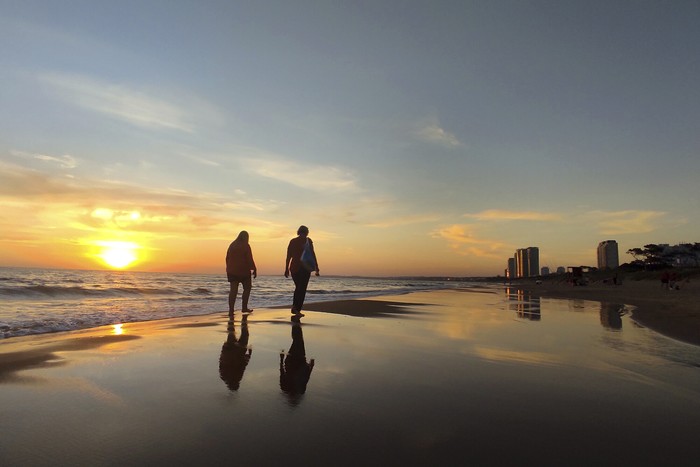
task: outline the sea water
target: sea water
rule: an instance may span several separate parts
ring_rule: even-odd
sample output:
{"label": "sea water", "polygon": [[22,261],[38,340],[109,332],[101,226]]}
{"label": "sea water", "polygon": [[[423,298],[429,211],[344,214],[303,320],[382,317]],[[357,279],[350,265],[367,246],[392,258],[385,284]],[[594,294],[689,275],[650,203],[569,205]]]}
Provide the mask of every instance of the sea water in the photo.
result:
{"label": "sea water", "polygon": [[[227,311],[229,286],[224,275],[173,273],[9,268],[0,268],[0,338],[91,328],[104,325],[208,314]],[[449,288],[465,283],[444,280],[368,278],[312,276],[306,298],[307,303],[393,294],[403,294],[413,291]],[[294,286],[292,280],[281,276],[260,276],[254,280],[249,307],[254,308],[283,306],[290,305]],[[240,293],[235,307],[240,310]]]}

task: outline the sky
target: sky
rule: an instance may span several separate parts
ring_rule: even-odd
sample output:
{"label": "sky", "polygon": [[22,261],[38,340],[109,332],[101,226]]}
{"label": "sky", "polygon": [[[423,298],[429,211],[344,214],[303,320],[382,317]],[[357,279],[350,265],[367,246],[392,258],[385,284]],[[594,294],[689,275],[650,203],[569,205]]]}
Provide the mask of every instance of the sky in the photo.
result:
{"label": "sky", "polygon": [[129,270],[223,273],[226,248],[242,229],[248,231],[259,274],[283,274],[287,244],[301,224],[309,226],[322,274],[377,276],[488,276],[502,274],[515,249],[538,246],[541,267],[596,265],[596,246],[605,239],[618,240],[621,262],[633,260],[625,251],[648,243],[700,242],[700,1],[397,1],[257,1],[221,0],[0,1],[0,266],[103,269],[111,254],[131,253]]}

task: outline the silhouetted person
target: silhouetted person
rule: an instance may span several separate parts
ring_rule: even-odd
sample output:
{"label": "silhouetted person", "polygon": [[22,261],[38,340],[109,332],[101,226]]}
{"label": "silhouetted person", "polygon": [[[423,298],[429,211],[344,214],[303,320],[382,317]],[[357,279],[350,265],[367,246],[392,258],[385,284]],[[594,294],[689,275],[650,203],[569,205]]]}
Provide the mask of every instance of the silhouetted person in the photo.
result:
{"label": "silhouetted person", "polygon": [[313,241],[308,237],[309,229],[302,224],[297,231],[298,236],[290,241],[287,250],[287,255],[285,263],[285,277],[289,277],[290,271],[295,284],[295,288],[291,312],[294,314],[301,314],[302,307],[304,302],[310,276],[313,270],[318,277],[320,273],[313,245]]}
{"label": "silhouetted person", "polygon": [[236,339],[235,324],[233,320],[229,320],[227,331],[228,335],[226,340],[222,347],[219,363],[219,369],[220,377],[231,391],[238,391],[245,369],[248,364],[252,354],[252,349],[247,348],[249,337],[247,322],[247,315],[243,315],[241,325],[241,335],[240,339]]}
{"label": "silhouetted person", "polygon": [[251,271],[253,278],[257,277],[257,269],[253,259],[252,250],[249,244],[249,235],[247,231],[241,231],[236,239],[232,242],[228,248],[226,258],[226,266],[227,278],[230,283],[229,302],[229,316],[233,317],[235,302],[238,290],[239,283],[243,285],[242,304],[242,313],[251,312],[252,310],[248,308],[248,302],[252,286]]}
{"label": "silhouetted person", "polygon": [[313,358],[307,364],[303,335],[299,317],[292,317],[292,343],[286,357],[284,353],[280,353],[280,388],[288,397],[290,404],[294,405],[298,404],[302,396],[305,392],[315,362]]}

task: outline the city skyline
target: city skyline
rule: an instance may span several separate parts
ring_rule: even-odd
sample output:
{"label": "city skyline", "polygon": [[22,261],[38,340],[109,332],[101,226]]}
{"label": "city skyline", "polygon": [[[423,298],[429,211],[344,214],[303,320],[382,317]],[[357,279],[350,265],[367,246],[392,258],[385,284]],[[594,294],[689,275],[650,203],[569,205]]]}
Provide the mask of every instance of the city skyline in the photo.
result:
{"label": "city skyline", "polygon": [[148,1],[0,2],[0,108],[0,266],[202,272],[222,273],[226,248],[241,230],[247,230],[260,275],[283,274],[286,245],[301,224],[307,225],[317,250],[321,274],[377,276],[494,276],[503,274],[504,260],[523,245],[539,245],[541,266],[595,264],[597,243],[609,237],[618,240],[621,264],[632,259],[625,251],[650,243],[674,244],[698,241],[700,214],[698,202],[700,96],[696,79],[700,74],[700,5],[696,2],[547,2],[543,1],[333,2]]}

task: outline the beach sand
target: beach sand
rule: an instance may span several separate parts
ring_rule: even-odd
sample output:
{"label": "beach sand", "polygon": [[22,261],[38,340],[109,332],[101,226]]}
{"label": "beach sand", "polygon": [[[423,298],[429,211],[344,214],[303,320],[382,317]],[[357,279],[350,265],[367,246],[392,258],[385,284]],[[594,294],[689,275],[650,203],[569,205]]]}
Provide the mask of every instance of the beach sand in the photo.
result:
{"label": "beach sand", "polygon": [[662,287],[660,281],[652,280],[625,280],[621,285],[614,285],[600,281],[584,286],[573,286],[562,280],[553,278],[544,280],[541,284],[536,284],[534,280],[515,280],[511,286],[531,293],[535,296],[541,297],[588,300],[616,304],[633,305],[632,319],[640,324],[669,337],[691,344],[700,345],[700,281],[679,282],[680,290],[671,290]]}
{"label": "beach sand", "polygon": [[511,298],[500,285],[308,304],[301,325],[290,318],[288,309],[258,309],[244,320],[238,311],[232,327],[226,313],[111,326],[66,333],[8,339],[0,344],[0,465],[228,465],[233,462],[255,465],[425,465],[465,463],[511,465],[526,463],[549,465],[625,462],[642,465],[681,464],[693,462],[695,432],[700,423],[700,382],[697,375],[700,353],[697,348],[660,336],[621,317],[620,330],[601,325],[599,300],[636,306],[634,319],[651,323],[671,317],[677,327],[698,318],[690,300],[698,290],[661,291],[657,284],[626,283],[620,286],[569,287],[558,284],[519,284],[542,296],[583,299],[573,312],[557,300],[535,300],[539,320],[534,321],[518,316],[522,301]]}

